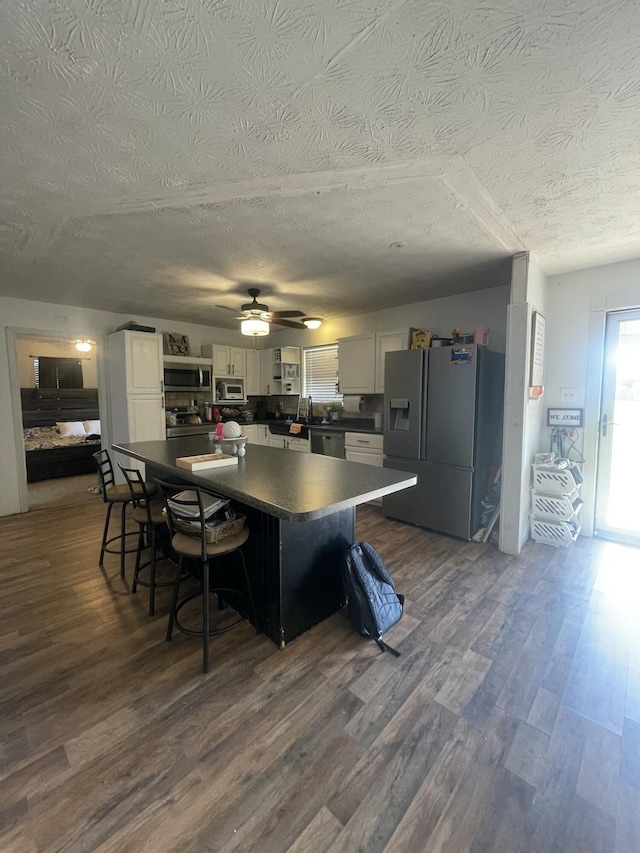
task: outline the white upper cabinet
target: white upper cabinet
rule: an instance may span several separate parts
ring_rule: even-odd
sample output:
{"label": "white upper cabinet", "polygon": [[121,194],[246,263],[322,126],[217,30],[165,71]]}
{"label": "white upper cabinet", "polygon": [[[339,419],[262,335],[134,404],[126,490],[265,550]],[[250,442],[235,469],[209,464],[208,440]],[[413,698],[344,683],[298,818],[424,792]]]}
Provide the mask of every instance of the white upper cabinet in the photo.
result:
{"label": "white upper cabinet", "polygon": [[246,352],[246,382],[245,384],[246,394],[256,396],[262,394],[261,385],[261,351],[257,350],[249,349]]}
{"label": "white upper cabinet", "polygon": [[385,355],[389,352],[403,350],[407,349],[409,340],[408,328],[379,332],[375,334],[375,382],[374,393],[384,393]]}
{"label": "white upper cabinet", "polygon": [[245,377],[247,370],[247,360],[246,356],[247,352],[245,348],[214,345],[206,345],[202,347],[203,355],[212,359],[214,377],[228,376]]}
{"label": "white upper cabinet", "polygon": [[339,339],[339,389],[341,394],[371,394],[384,392],[384,360],[387,352],[406,349],[408,345],[408,329],[404,328],[348,337]]}
{"label": "white upper cabinet", "polygon": [[139,394],[155,394],[162,393],[163,387],[163,369],[162,336],[157,334],[125,330],[121,333],[124,335],[126,378],[126,393]]}
{"label": "white upper cabinet", "polygon": [[274,392],[272,378],[273,373],[272,368],[272,364],[273,350],[271,348],[260,351],[260,389],[259,393],[262,395],[269,395]]}
{"label": "white upper cabinet", "polygon": [[374,393],[375,385],[375,334],[367,334],[338,339],[338,366],[339,390],[341,394],[364,393]]}

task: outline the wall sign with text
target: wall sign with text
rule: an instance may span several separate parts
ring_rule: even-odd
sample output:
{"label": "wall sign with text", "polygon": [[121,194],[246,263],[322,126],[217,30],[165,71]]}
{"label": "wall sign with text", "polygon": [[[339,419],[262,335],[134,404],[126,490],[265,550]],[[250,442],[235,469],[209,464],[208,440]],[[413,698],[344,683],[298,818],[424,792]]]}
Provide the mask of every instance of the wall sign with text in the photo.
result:
{"label": "wall sign with text", "polygon": [[547,425],[555,427],[564,427],[579,428],[583,426],[583,408],[547,408]]}

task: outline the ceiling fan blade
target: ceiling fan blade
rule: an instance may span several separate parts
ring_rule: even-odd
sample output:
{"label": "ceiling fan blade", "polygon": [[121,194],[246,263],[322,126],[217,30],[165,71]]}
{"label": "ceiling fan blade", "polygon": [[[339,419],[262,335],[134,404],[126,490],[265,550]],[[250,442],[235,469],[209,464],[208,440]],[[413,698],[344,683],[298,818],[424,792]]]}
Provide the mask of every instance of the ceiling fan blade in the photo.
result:
{"label": "ceiling fan blade", "polygon": [[215,304],[214,307],[218,309],[219,309],[236,313],[238,309],[232,308],[230,308],[227,306],[219,304]]}
{"label": "ceiling fan blade", "polygon": [[285,319],[280,319],[272,316],[270,322],[274,324],[291,328],[304,330],[306,327],[305,325],[299,322],[291,320]]}
{"label": "ceiling fan blade", "polygon": [[304,312],[293,310],[289,311],[279,311],[271,312],[272,318],[285,318],[300,317],[305,316]]}

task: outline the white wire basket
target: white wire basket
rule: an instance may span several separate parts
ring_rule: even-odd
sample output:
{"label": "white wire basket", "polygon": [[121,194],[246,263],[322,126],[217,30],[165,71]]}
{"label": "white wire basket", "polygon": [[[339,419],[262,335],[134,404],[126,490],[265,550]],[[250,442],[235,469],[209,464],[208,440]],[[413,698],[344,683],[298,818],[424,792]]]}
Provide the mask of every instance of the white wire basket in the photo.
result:
{"label": "white wire basket", "polygon": [[572,521],[577,522],[579,514],[583,504],[583,500],[579,495],[578,490],[574,489],[570,494],[552,495],[533,490],[531,516],[537,519],[557,521]]}
{"label": "white wire basket", "polygon": [[582,481],[582,476],[576,466],[562,469],[549,466],[533,464],[533,486],[535,490],[549,494],[560,495],[569,495],[581,485]]}
{"label": "white wire basket", "polygon": [[579,523],[571,521],[554,521],[532,518],[531,521],[531,536],[535,541],[557,547],[567,547],[575,541],[580,533],[581,527]]}

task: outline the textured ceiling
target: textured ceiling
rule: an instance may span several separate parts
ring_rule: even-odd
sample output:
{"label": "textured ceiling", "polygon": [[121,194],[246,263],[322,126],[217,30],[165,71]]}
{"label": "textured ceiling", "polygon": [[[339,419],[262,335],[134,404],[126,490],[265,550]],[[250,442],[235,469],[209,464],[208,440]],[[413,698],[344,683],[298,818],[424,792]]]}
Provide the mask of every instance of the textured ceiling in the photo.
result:
{"label": "textured ceiling", "polygon": [[525,248],[535,252],[548,273],[640,255],[640,14],[636,0],[411,0],[402,3],[355,0],[11,0],[0,12],[0,185],[0,292],[7,295],[234,327],[234,315],[215,306],[238,307],[248,286],[261,286],[272,310],[295,308],[330,318],[508,282],[510,254]]}

